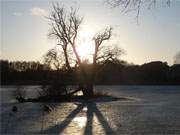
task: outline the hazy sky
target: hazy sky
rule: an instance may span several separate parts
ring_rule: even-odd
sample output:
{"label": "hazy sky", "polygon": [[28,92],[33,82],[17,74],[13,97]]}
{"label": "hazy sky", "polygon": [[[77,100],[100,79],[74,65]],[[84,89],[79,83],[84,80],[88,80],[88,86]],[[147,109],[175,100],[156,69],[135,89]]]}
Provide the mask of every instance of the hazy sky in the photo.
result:
{"label": "hazy sky", "polygon": [[[150,10],[146,9],[142,9],[139,18],[139,24],[136,22],[134,13],[125,14],[121,14],[120,9],[118,8],[112,8],[105,4],[105,0],[58,0],[69,8],[71,6],[79,8],[79,14],[85,17],[83,22],[82,29],[88,33],[95,33],[107,26],[111,26],[114,28],[113,33],[113,39],[111,40],[113,44],[116,44],[126,51],[126,54],[121,58],[123,59],[137,64],[141,64],[147,62],[158,60],[167,61],[170,65],[173,64],[173,58],[178,51],[180,51],[180,0],[172,0],[171,6],[169,7],[166,5],[159,2],[157,3],[156,7]],[[1,8],[0,12],[1,16],[0,22],[1,28],[1,52],[0,54],[2,59],[17,60],[40,60],[42,56],[48,49],[53,47],[55,43],[52,39],[48,39],[47,35],[50,27],[47,20],[43,16],[48,14],[51,8],[52,1],[44,0],[1,0]]]}

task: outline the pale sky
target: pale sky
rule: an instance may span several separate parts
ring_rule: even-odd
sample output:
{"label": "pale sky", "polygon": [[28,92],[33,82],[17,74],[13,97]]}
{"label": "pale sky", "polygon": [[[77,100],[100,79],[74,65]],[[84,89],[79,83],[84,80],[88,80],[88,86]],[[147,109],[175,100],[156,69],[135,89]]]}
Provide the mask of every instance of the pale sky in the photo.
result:
{"label": "pale sky", "polygon": [[[173,0],[170,7],[160,2],[157,3],[156,7],[150,10],[146,9],[142,9],[139,18],[139,24],[137,24],[134,13],[123,14],[120,12],[120,8],[112,8],[105,4],[105,0],[59,0],[59,2],[63,4],[68,8],[72,6],[73,7],[79,8],[79,14],[84,17],[84,20],[81,28],[83,32],[90,33],[95,33],[107,26],[113,26],[113,36],[111,42],[117,45],[127,52],[122,57],[122,59],[137,64],[141,64],[146,63],[152,61],[166,61],[169,65],[173,64],[173,58],[178,51],[180,51],[180,0]],[[1,31],[1,50],[0,54],[2,59],[15,60],[25,60],[30,61],[34,60],[36,61],[41,59],[43,54],[49,49],[53,47],[55,43],[52,39],[48,39],[47,35],[50,28],[47,20],[43,16],[48,15],[52,6],[52,0],[1,0],[1,8],[0,13],[1,17],[0,21]]]}

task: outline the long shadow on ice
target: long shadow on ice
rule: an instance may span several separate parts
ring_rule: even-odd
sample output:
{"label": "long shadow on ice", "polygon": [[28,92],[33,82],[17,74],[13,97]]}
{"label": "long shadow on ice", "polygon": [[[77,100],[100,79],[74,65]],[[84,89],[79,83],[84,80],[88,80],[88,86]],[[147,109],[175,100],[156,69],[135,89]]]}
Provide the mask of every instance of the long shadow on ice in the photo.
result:
{"label": "long shadow on ice", "polygon": [[110,126],[107,121],[104,117],[99,109],[97,108],[96,103],[92,102],[89,102],[85,105],[87,105],[87,120],[86,127],[84,131],[84,135],[92,135],[93,123],[93,115],[97,115],[96,116],[99,122],[102,126],[104,131],[107,135],[112,134],[114,134],[114,132]]}
{"label": "long shadow on ice", "polygon": [[58,131],[58,134],[62,132],[63,132],[63,131],[75,117],[83,108],[84,106],[84,104],[79,104],[81,105],[77,105],[79,106],[71,112],[65,119],[65,120],[61,122],[61,123],[48,128],[49,129],[46,129],[42,132],[46,134],[51,133],[51,134]]}
{"label": "long shadow on ice", "polygon": [[93,118],[96,114],[96,116],[99,122],[102,126],[105,133],[108,134],[114,134],[113,130],[112,130],[107,121],[104,117],[101,112],[97,107],[95,102],[90,101],[88,102],[82,103],[77,106],[77,108],[72,111],[61,123],[47,128],[48,129],[43,130],[43,133],[48,134],[59,134],[63,132],[65,128],[69,125],[79,112],[81,112],[81,109],[82,111],[84,107],[87,107],[86,118],[87,116],[86,128],[85,126],[84,133],[86,135],[92,135],[93,133],[92,134],[93,126]]}

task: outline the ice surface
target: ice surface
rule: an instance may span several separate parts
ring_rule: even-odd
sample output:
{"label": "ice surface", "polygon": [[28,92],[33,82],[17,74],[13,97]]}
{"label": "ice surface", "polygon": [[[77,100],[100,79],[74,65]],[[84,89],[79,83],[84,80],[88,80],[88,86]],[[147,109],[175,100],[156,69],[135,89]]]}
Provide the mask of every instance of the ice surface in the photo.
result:
{"label": "ice surface", "polygon": [[[5,87],[1,87],[1,104],[0,108],[1,120],[1,134],[47,134],[78,134],[76,135],[85,134],[93,135],[102,134],[122,134],[126,135],[153,134],[163,134],[170,135],[168,134],[180,135],[180,86],[96,86],[95,89],[101,91],[99,90],[107,91],[113,95],[124,97],[128,97],[134,100],[122,100],[110,102],[95,102],[90,101],[81,103],[48,103],[49,107],[50,105],[53,110],[51,113],[43,112],[43,105],[47,104],[47,103],[18,103],[11,97],[12,93],[16,86],[7,86]],[[28,96],[33,97],[37,94],[37,90],[40,86],[26,86],[26,90],[28,91]],[[11,109],[14,104],[18,107],[18,113],[12,113]]]}

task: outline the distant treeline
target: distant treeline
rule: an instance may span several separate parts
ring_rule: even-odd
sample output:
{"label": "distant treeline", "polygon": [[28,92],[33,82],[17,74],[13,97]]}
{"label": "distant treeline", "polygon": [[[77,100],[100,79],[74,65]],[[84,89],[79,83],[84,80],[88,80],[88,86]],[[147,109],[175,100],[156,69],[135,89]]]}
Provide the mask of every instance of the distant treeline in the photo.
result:
{"label": "distant treeline", "polygon": [[[96,78],[96,84],[112,84],[121,85],[119,84],[128,85],[180,85],[180,64],[177,64],[170,66],[165,62],[157,61],[152,62],[143,64],[144,65],[138,65],[128,64],[127,62],[121,61],[108,61],[98,73],[97,77]],[[2,85],[14,85],[18,84],[29,85],[38,85],[44,83],[48,84],[49,83],[53,81],[64,82],[68,84],[76,84],[78,76],[77,77],[78,67],[74,67],[72,71],[68,73],[65,69],[55,70],[51,69],[48,65],[42,64],[38,62],[24,62],[18,61],[14,62],[10,62],[6,60],[0,60],[0,64],[1,82]],[[91,67],[91,65],[87,63],[87,71],[89,70],[88,67]]]}

